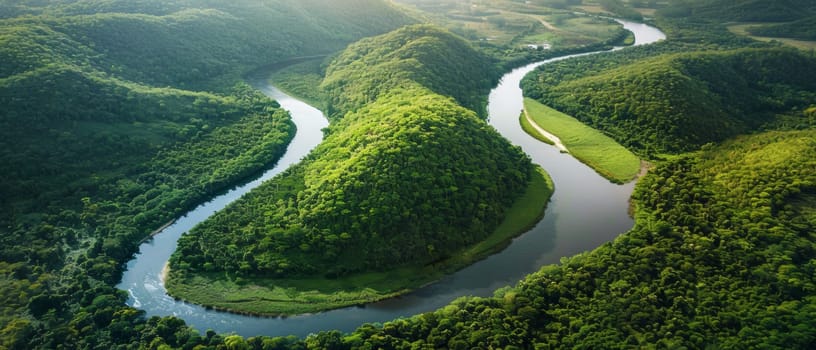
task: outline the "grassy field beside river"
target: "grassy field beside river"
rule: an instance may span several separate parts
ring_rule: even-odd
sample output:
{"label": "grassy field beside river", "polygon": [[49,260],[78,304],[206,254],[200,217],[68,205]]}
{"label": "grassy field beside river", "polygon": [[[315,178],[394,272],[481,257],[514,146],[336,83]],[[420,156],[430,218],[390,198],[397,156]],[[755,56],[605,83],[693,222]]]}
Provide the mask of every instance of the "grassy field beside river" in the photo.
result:
{"label": "grassy field beside river", "polygon": [[526,117],[526,113],[520,113],[519,120],[523,130],[528,134],[538,140],[547,144],[555,146],[555,142],[539,132],[531,123],[529,119]]}
{"label": "grassy field beside river", "polygon": [[542,128],[558,137],[574,157],[592,168],[601,175],[613,182],[624,183],[634,179],[640,171],[640,159],[627,149],[603,133],[584,124],[572,117],[544,105],[533,99],[525,98],[524,103],[525,109],[536,124]]}
{"label": "grassy field beside river", "polygon": [[747,30],[751,27],[761,26],[765,25],[776,24],[775,22],[764,23],[760,22],[752,22],[750,23],[734,23],[727,26],[727,29],[734,34],[746,36],[758,41],[769,42],[773,41],[778,42],[807,51],[816,49],[816,41],[803,40],[799,40],[791,38],[775,37],[768,37],[753,35]]}
{"label": "grassy field beside river", "polygon": [[218,309],[257,315],[290,315],[316,312],[373,302],[403,294],[439,279],[446,274],[451,273],[499,251],[508,245],[511,239],[532,228],[542,217],[554,189],[553,182],[543,169],[537,168],[524,195],[520,197],[510,209],[502,223],[494,233],[481,242],[465,249],[453,257],[432,265],[405,267],[384,272],[375,272],[346,276],[342,278],[328,278],[322,277],[289,279],[242,278],[222,273],[183,278],[170,271],[166,283],[169,293],[175,297],[186,300],[195,300],[199,303]]}

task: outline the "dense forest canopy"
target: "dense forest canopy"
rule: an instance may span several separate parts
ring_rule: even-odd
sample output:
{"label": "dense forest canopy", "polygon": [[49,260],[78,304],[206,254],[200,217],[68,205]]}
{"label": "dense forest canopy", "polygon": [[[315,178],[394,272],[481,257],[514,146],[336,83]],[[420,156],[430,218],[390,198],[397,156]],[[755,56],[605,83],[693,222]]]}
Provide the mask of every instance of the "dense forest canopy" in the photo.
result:
{"label": "dense forest canopy", "polygon": [[[381,0],[57,0],[0,0],[0,349],[134,349],[557,348],[621,348],[644,347],[809,349],[816,347],[816,289],[814,279],[816,217],[814,55],[730,34],[722,24],[737,21],[765,22],[747,30],[754,35],[812,40],[813,0],[608,0],[458,1],[402,0],[419,6],[412,11]],[[491,298],[464,298],[433,312],[381,324],[368,324],[349,334],[331,330],[307,337],[244,337],[192,329],[177,317],[145,318],[143,312],[125,305],[126,293],[114,288],[126,263],[149,232],[194,205],[275,161],[295,130],[285,111],[240,80],[249,71],[293,57],[331,54],[352,42],[419,21],[435,21],[472,41],[471,45],[432,27],[411,27],[388,35],[422,39],[379,51],[370,38],[339,55],[324,84],[333,106],[326,144],[302,164],[252,195],[198,230],[235,226],[260,244],[238,243],[260,249],[255,261],[232,259],[230,245],[206,258],[187,244],[175,259],[177,269],[230,269],[249,275],[267,267],[272,274],[299,269],[279,262],[308,262],[303,272],[319,271],[329,261],[343,261],[335,275],[368,267],[363,259],[346,253],[348,246],[388,262],[439,258],[486,232],[524,182],[529,161],[480,120],[485,92],[503,70],[535,59],[603,47],[622,41],[626,33],[577,14],[586,12],[652,20],[669,36],[665,42],[546,66],[524,83],[527,93],[568,112],[643,153],[697,151],[663,159],[637,186],[633,198],[637,226],[610,244],[544,268],[514,286],[500,289]],[[258,222],[258,228],[285,222],[287,229],[259,230],[240,207],[270,212],[269,222]],[[390,229],[408,221],[406,237],[364,234],[370,228]],[[529,49],[526,43],[553,42],[553,50]],[[406,247],[396,259],[383,246]],[[413,206],[432,195],[431,208]],[[465,225],[471,234],[450,228]],[[223,235],[226,245],[237,236]]]}
{"label": "dense forest canopy", "polygon": [[330,95],[330,118],[337,118],[366,104],[376,100],[380,95],[415,82],[439,94],[455,98],[459,104],[478,112],[484,112],[485,96],[500,74],[490,58],[476,51],[465,41],[453,35],[444,33],[433,27],[419,26],[390,33],[387,36],[365,39],[353,44],[339,55],[328,68],[321,88]]}
{"label": "dense forest canopy", "polygon": [[[68,1],[41,7],[37,16],[26,16],[5,20],[4,27],[32,31],[7,37],[19,42],[4,48],[12,50],[12,59],[3,62],[5,67],[42,65],[60,57],[59,62],[86,65],[109,74],[151,85],[212,89],[224,84],[223,77],[242,73],[249,69],[283,60],[291,57],[330,53],[343,48],[349,42],[409,23],[410,19],[383,2],[366,0],[346,0],[337,2],[280,0],[271,2],[252,0],[234,2],[214,1],[113,1]],[[80,55],[74,50],[87,50]]]}
{"label": "dense forest canopy", "polygon": [[572,115],[586,123],[607,133],[621,143],[645,155],[680,152],[697,149],[706,143],[715,142],[758,129],[807,128],[812,126],[812,122],[800,112],[814,103],[814,57],[808,53],[779,47],[776,43],[763,44],[729,32],[722,22],[742,19],[731,17],[739,14],[755,16],[757,20],[773,21],[777,10],[784,9],[799,21],[786,24],[805,23],[812,14],[814,5],[806,1],[735,1],[692,0],[669,2],[660,7],[655,20],[669,36],[670,40],[646,47],[640,47],[595,57],[580,58],[543,66],[523,81],[525,95]]}
{"label": "dense forest canopy", "polygon": [[[601,64],[592,59],[573,60],[545,66],[524,81],[525,94],[572,115],[588,124],[605,131],[620,142],[632,148],[649,153],[677,152],[696,149],[706,143],[718,141],[777,122],[777,115],[806,108],[816,101],[816,58],[793,49],[771,48],[767,49],[742,49],[727,51],[705,51],[677,54],[664,54],[615,67],[597,69]],[[807,118],[801,118],[796,127],[810,126]]]}
{"label": "dense forest canopy", "polygon": [[375,326],[367,325],[346,336],[337,332],[323,332],[305,341],[312,348],[351,349],[384,348],[632,348],[649,347],[726,348],[751,347],[771,349],[810,349],[816,340],[816,308],[814,274],[816,251],[816,171],[816,132],[810,131],[769,132],[740,138],[661,164],[640,182],[632,198],[637,208],[636,225],[631,231],[591,252],[563,260],[561,264],[545,267],[521,281],[516,287],[499,290],[491,298],[463,298],[437,311]]}
{"label": "dense forest canopy", "polygon": [[219,271],[268,277],[319,276],[342,276],[352,273],[384,270],[405,265],[420,266],[444,259],[493,232],[505,211],[523,191],[530,177],[531,161],[517,149],[511,146],[472,111],[456,104],[460,100],[480,108],[485,91],[495,80],[495,71],[481,68],[490,65],[489,60],[458,37],[434,27],[421,25],[407,27],[351,45],[329,65],[324,86],[336,115],[324,141],[302,163],[242,199],[183,237],[171,262],[171,278],[181,278],[190,273]]}
{"label": "dense forest canopy", "polygon": [[131,322],[142,323],[139,312],[123,305],[124,296],[113,288],[126,262],[149,232],[211,195],[271,164],[282,154],[294,131],[288,116],[277,104],[242,82],[241,75],[257,67],[296,56],[330,53],[357,39],[393,29],[411,20],[385,2],[364,0],[325,1],[100,1],[1,1],[0,14],[0,136],[2,140],[0,198],[0,270],[2,348],[64,347],[75,348],[106,342],[123,334],[109,331],[114,317],[132,330]]}

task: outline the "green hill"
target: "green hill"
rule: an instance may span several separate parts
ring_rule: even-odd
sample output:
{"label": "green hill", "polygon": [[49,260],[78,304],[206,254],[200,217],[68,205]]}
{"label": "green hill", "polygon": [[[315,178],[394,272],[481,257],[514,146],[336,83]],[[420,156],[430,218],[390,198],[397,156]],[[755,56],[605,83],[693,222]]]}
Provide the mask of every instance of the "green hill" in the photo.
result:
{"label": "green hill", "polygon": [[[573,60],[560,64],[543,66],[536,74],[524,80],[525,94],[559,110],[563,111],[594,127],[604,131],[627,147],[648,152],[676,152],[698,148],[704,144],[718,141],[777,122],[777,115],[808,107],[814,101],[816,88],[816,60],[795,50],[775,49],[746,49],[718,52],[700,52],[661,55],[616,68],[603,69],[599,71],[584,70],[582,60]],[[807,119],[802,119],[799,124],[807,126]]]}
{"label": "green hill", "polygon": [[[284,133],[273,142],[268,139],[261,144],[278,150],[244,154],[260,146],[247,143],[208,146],[223,148],[217,157],[210,156],[211,164],[185,156],[186,160],[212,170],[220,162],[230,165],[213,176],[189,173],[181,175],[184,179],[162,183],[179,192],[168,211],[144,223],[156,226],[203,197],[263,167],[277,157],[293,131],[284,114],[275,111],[278,105],[238,82],[240,74],[255,67],[291,56],[327,51],[357,37],[374,33],[407,20],[387,5],[376,1],[349,0],[337,5],[349,7],[332,15],[335,20],[319,20],[331,13],[319,2],[282,2],[279,6],[250,2],[253,6],[230,4],[214,9],[182,1],[157,3],[145,2],[135,8],[156,8],[157,15],[117,12],[134,5],[127,1],[73,1],[28,8],[39,15],[5,19],[0,26],[0,100],[4,107],[0,114],[3,144],[2,165],[4,176],[0,194],[8,213],[17,212],[16,217],[3,216],[11,223],[51,207],[59,213],[60,206],[81,209],[80,198],[87,197],[99,201],[129,201],[119,190],[123,178],[147,179],[150,172],[165,173],[158,168],[174,150],[187,149],[218,133],[240,137],[238,131],[250,124],[260,128],[254,133]],[[352,12],[355,8],[383,14],[381,21],[355,22]],[[124,192],[146,192],[159,180],[154,178]],[[215,92],[181,90],[186,86],[207,86]],[[307,10],[311,11],[302,26],[293,15]],[[277,121],[270,123],[261,121],[274,113]],[[273,14],[287,21],[270,23]],[[327,41],[336,46],[321,45]],[[289,33],[279,34],[284,27]]]}
{"label": "green hill", "polygon": [[[191,206],[275,161],[295,130],[278,105],[240,81],[244,73],[294,57],[329,54],[360,38],[383,33],[413,22],[385,0],[0,0],[0,279],[0,349],[333,348],[649,348],[814,348],[814,196],[814,87],[812,54],[785,51],[736,37],[721,27],[724,21],[795,21],[768,28],[805,36],[814,10],[813,1],[700,0],[674,1],[656,13],[656,22],[671,37],[664,43],[548,65],[533,83],[556,92],[551,102],[574,103],[566,87],[598,89],[572,91],[599,114],[635,119],[585,121],[645,151],[701,149],[661,164],[636,186],[637,227],[611,244],[546,268],[491,298],[466,298],[433,312],[382,324],[364,325],[350,335],[331,330],[304,338],[243,337],[193,329],[176,317],[152,317],[125,305],[127,294],[114,288],[126,263],[149,232]],[[389,266],[379,273],[391,287],[412,283],[470,258],[474,242],[491,243],[493,228],[530,180],[529,161],[481,122],[484,94],[497,77],[492,62],[444,32],[424,26],[393,32],[393,51],[379,50],[376,41],[365,41],[340,56],[324,86],[334,103],[326,144],[302,164],[250,195],[184,239],[173,269],[203,278],[218,274],[241,288],[268,275],[293,274],[308,282],[344,283],[379,260]],[[509,65],[565,51],[507,50],[484,41],[481,46]],[[706,146],[701,144],[758,128],[808,129],[803,131],[766,132]],[[191,243],[222,228],[235,230],[196,249]],[[574,16],[559,24],[560,14],[534,12],[568,31]],[[485,28],[509,23],[493,12]],[[511,18],[506,35],[525,25]],[[544,198],[551,189],[543,179],[537,184]],[[527,18],[537,36],[545,30]],[[257,259],[235,253],[250,248]]]}
{"label": "green hill", "polygon": [[671,348],[748,347],[771,349],[809,349],[816,338],[813,262],[816,257],[816,187],[816,161],[816,134],[815,130],[766,133],[742,137],[660,165],[640,181],[633,197],[636,208],[636,227],[619,238],[592,251],[544,268],[521,281],[516,287],[499,290],[490,298],[463,298],[437,311],[376,325],[365,325],[349,335],[326,331],[306,339],[305,343],[316,349],[399,348],[622,348],[661,347]]}
{"label": "green hill", "polygon": [[406,84],[417,83],[441,95],[453,97],[461,105],[474,111],[482,112],[486,104],[486,95],[499,75],[498,71],[492,61],[487,57],[474,51],[466,41],[428,26],[418,26],[408,30],[396,31],[381,37],[365,39],[355,43],[341,53],[328,69],[322,87],[330,96],[330,118],[338,118],[351,111],[356,110],[367,103],[374,101],[380,96]]}
{"label": "green hill", "polygon": [[[78,203],[78,196],[88,196],[111,201],[118,189],[102,187],[113,186],[126,175],[143,176],[167,155],[159,152],[188,147],[229,128],[241,129],[242,123],[260,124],[265,133],[277,132],[268,119],[274,112],[282,136],[275,147],[283,147],[293,130],[283,111],[275,112],[276,104],[246,87],[238,87],[246,95],[242,98],[167,88],[156,88],[120,80],[97,73],[87,73],[76,67],[65,65],[27,72],[0,81],[0,101],[6,108],[2,114],[0,136],[9,143],[2,150],[2,169],[8,180],[0,186],[5,201],[23,212],[41,209],[58,204],[70,207]],[[273,158],[268,154],[247,154],[256,164],[243,164],[250,169],[234,169],[245,176]],[[204,195],[203,183],[186,183],[178,186],[201,192],[195,196]],[[207,186],[219,188],[230,183],[229,177],[219,179]],[[254,148],[250,143],[234,147],[225,145],[231,153],[240,149],[247,151]],[[235,164],[235,160],[213,158],[212,162],[221,161]],[[190,174],[184,177],[202,176]],[[30,206],[18,207],[30,202]],[[160,173],[168,171],[155,169]]]}
{"label": "green hill", "polygon": [[[152,159],[159,150],[193,141],[219,127],[234,124],[244,116],[274,112],[275,104],[237,84],[242,73],[259,66],[294,56],[313,54],[339,48],[349,41],[392,28],[408,19],[379,1],[349,0],[326,6],[320,1],[283,1],[275,5],[251,1],[241,4],[214,3],[210,9],[204,2],[67,1],[37,6],[35,2],[15,5],[38,15],[4,20],[0,28],[0,87],[3,110],[0,114],[5,157],[2,165],[12,174],[2,185],[8,191],[28,191],[19,195],[4,191],[2,196],[6,202],[16,202],[19,197],[33,198],[28,187],[35,188],[33,197],[52,194],[52,186],[64,190],[52,198],[78,202],[78,198],[64,198],[66,193],[76,192],[67,181],[85,182],[77,186],[97,186],[86,181],[95,172],[115,176],[137,171],[131,168]],[[236,171],[244,176],[274,159],[257,158],[250,169]],[[378,20],[357,21],[354,11],[371,14]],[[224,186],[230,181],[222,179],[209,186],[210,190]],[[204,88],[215,92],[198,92],[181,90],[190,87]],[[291,131],[288,123],[278,123],[286,133]],[[33,159],[48,159],[44,162],[29,162]],[[25,180],[27,187],[16,183]],[[142,8],[145,13],[133,13]]]}
{"label": "green hill", "polygon": [[[252,276],[277,278],[338,276],[441,263],[493,233],[507,210],[524,191],[531,176],[530,160],[518,149],[510,145],[472,111],[458,105],[449,95],[476,103],[462,87],[485,91],[493,81],[490,70],[480,69],[487,60],[461,40],[447,32],[428,26],[412,26],[350,46],[329,67],[325,84],[335,112],[349,111],[332,123],[322,144],[300,165],[248,195],[182,237],[171,262],[171,277],[167,286],[174,295],[195,274]],[[366,67],[365,72],[355,77],[361,65]],[[395,292],[379,290],[382,295]],[[189,299],[195,295],[179,295]]]}
{"label": "green hill", "polygon": [[[144,323],[139,313],[124,306],[125,297],[114,288],[128,259],[136,252],[139,242],[153,230],[201,201],[273,163],[283,152],[294,131],[288,116],[277,104],[242,82],[241,75],[254,69],[296,56],[328,53],[362,37],[389,31],[411,21],[388,3],[376,0],[310,1],[160,1],[68,0],[64,1],[0,1],[0,175],[0,291],[0,348],[82,348],[127,336],[107,329],[115,317],[126,323]],[[98,313],[98,318],[87,324],[87,315]]]}
{"label": "green hill", "polygon": [[[347,44],[360,38],[381,33],[407,23],[409,19],[384,2],[368,0],[346,0],[337,2],[281,0],[270,2],[251,0],[235,2],[213,1],[143,1],[139,3],[120,0],[116,1],[80,1],[48,6],[39,17],[24,17],[8,21],[18,26],[32,27],[35,23],[63,35],[62,41],[73,41],[75,46],[91,49],[95,54],[70,56],[89,61],[95,68],[123,78],[158,86],[170,86],[197,89],[221,88],[225,75],[233,79],[247,70],[293,57],[330,53],[344,48]],[[53,50],[59,47],[49,42],[44,50]]]}

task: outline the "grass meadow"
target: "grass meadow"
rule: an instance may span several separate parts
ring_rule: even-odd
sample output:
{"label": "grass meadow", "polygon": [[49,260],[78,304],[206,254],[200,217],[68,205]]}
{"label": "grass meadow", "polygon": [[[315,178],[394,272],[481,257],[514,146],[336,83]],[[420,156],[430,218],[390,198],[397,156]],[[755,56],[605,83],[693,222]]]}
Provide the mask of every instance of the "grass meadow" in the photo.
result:
{"label": "grass meadow", "polygon": [[641,161],[636,155],[603,133],[586,125],[574,118],[544,105],[533,99],[525,98],[524,105],[533,121],[543,129],[557,136],[575,158],[588,165],[601,175],[613,182],[624,183],[634,179],[640,171]]}

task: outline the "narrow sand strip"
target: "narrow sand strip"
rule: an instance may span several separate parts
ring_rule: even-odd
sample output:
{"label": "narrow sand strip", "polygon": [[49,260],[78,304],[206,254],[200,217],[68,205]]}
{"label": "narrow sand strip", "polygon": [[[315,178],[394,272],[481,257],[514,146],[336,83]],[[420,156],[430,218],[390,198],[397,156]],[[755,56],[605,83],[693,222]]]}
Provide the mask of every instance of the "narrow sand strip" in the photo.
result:
{"label": "narrow sand strip", "polygon": [[549,139],[554,142],[556,148],[563,152],[568,152],[567,148],[561,141],[558,137],[547,131],[543,129],[534,121],[532,119],[529,115],[525,107],[523,112],[528,122],[541,134]]}

